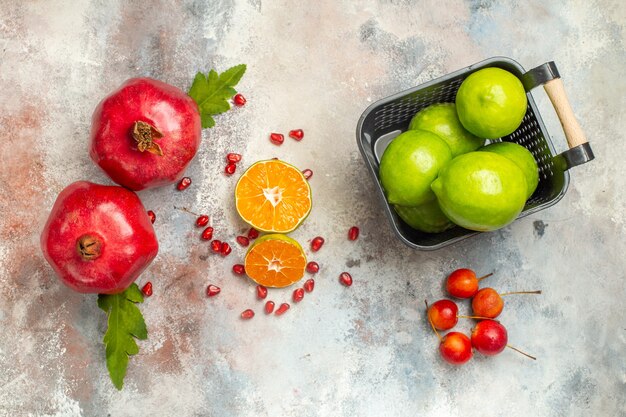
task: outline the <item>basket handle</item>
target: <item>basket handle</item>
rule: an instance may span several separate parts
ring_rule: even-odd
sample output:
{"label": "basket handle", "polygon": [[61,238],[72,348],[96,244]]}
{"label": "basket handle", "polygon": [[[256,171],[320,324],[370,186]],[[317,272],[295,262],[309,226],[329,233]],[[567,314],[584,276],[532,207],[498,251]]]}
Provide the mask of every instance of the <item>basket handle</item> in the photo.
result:
{"label": "basket handle", "polygon": [[570,149],[589,142],[575,116],[565,91],[563,83],[560,78],[556,78],[545,83],[543,86],[556,112],[564,132],[564,133]]}

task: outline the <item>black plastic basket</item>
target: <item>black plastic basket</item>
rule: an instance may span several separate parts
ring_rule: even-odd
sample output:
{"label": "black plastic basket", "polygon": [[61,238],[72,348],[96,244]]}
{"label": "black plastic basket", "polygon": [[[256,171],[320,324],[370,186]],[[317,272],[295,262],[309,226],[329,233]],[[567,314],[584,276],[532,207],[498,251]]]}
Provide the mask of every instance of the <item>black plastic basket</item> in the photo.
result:
{"label": "black plastic basket", "polygon": [[[357,142],[362,155],[377,185],[379,196],[383,202],[387,215],[396,234],[408,246],[422,250],[436,250],[477,233],[457,226],[442,233],[430,234],[415,230],[401,220],[386,200],[380,181],[378,172],[380,158],[391,140],[407,129],[411,118],[420,110],[435,103],[454,102],[457,91],[464,79],[473,72],[486,67],[499,67],[516,75],[522,82],[527,92],[528,106],[526,114],[519,128],[512,134],[490,142],[505,141],[514,142],[526,147],[534,156],[539,166],[539,185],[518,218],[525,216],[556,204],[565,195],[569,182],[568,169],[594,159],[592,150],[575,118],[567,98],[555,62],[546,63],[527,72],[514,60],[504,57],[494,57],[426,83],[375,102],[364,111],[357,125]],[[564,131],[569,147],[567,151],[557,155],[529,90],[543,85],[555,109]]]}

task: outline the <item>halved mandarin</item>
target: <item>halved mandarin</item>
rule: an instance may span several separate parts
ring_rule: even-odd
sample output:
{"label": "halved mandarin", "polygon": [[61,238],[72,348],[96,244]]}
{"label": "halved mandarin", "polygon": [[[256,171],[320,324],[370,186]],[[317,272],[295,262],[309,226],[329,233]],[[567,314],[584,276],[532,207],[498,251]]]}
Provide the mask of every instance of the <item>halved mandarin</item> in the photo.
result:
{"label": "halved mandarin", "polygon": [[286,287],[300,280],[304,275],[305,268],[307,263],[305,255],[302,248],[297,241],[285,235],[277,234],[268,234],[256,240],[247,253],[244,261],[246,274],[253,280],[259,284],[266,287]]}
{"label": "halved mandarin", "polygon": [[279,160],[258,161],[250,167],[243,173],[236,186],[235,192],[236,208],[242,219],[256,229],[261,231],[275,233],[288,233],[296,229],[309,214],[312,206],[311,190],[308,182],[300,170],[289,164]]}

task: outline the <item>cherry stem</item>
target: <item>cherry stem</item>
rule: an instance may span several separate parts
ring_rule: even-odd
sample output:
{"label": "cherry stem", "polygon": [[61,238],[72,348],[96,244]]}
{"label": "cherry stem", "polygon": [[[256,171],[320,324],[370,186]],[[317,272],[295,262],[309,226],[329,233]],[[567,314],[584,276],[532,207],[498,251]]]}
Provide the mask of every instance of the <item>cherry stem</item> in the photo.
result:
{"label": "cherry stem", "polygon": [[479,281],[479,282],[484,279],[489,277],[493,275],[493,271],[492,273],[490,273],[476,279]]}
{"label": "cherry stem", "polygon": [[540,294],[543,292],[540,290],[536,290],[534,291],[521,291],[511,292],[501,293],[498,295],[503,296],[504,296],[516,294]]}
{"label": "cherry stem", "polygon": [[459,318],[471,319],[484,320],[494,320],[488,317],[476,316],[458,315],[456,316]]}
{"label": "cherry stem", "polygon": [[533,360],[536,360],[536,357],[530,355],[512,346],[507,344],[506,346],[511,349]]}
{"label": "cherry stem", "polygon": [[188,213],[197,217],[201,216],[200,215],[194,212],[189,210],[188,208],[184,207],[178,207],[174,206],[175,209]]}
{"label": "cherry stem", "polygon": [[426,308],[427,318],[433,330],[437,336],[440,341],[441,342],[442,342],[442,338],[441,336],[436,329],[432,321],[428,315],[428,311],[429,307],[427,300],[425,300]]}

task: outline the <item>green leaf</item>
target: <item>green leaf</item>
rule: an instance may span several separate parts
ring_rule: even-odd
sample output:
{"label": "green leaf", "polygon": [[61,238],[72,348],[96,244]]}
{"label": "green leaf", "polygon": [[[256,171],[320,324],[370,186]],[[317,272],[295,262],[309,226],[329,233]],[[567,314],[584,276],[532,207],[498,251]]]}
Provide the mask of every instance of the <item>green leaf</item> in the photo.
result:
{"label": "green leaf", "polygon": [[201,116],[202,128],[209,128],[214,126],[215,122],[212,116],[226,112],[230,109],[229,99],[237,93],[234,88],[243,76],[246,70],[246,65],[242,64],[230,68],[219,75],[215,70],[210,70],[206,76],[201,73],[197,73],[190,89],[188,93],[198,105]]}
{"label": "green leaf", "polygon": [[107,366],[112,382],[118,390],[122,389],[129,359],[129,355],[137,354],[139,349],[134,338],[143,340],[147,338],[147,328],[141,312],[135,303],[143,303],[143,295],[135,283],[122,293],[110,295],[98,294],[98,307],[108,314],[108,327],[103,340],[106,347],[106,356]]}

